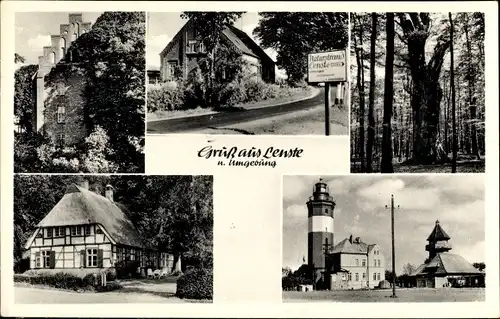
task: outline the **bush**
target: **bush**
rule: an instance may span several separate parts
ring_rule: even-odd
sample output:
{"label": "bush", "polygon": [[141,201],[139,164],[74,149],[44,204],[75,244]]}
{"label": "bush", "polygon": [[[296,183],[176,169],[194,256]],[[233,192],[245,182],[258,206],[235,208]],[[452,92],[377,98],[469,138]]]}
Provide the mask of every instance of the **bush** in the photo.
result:
{"label": "bush", "polygon": [[33,276],[21,274],[14,274],[14,282],[23,282],[35,285],[44,285],[60,289],[79,290],[87,290],[106,291],[115,290],[122,287],[116,282],[109,282],[104,288],[102,285],[101,275],[97,273],[89,274],[82,278],[68,273],[59,272],[54,274],[42,274]]}
{"label": "bush", "polygon": [[28,256],[27,258],[23,258],[15,262],[14,267],[14,272],[17,273],[22,273],[30,269],[30,260]]}
{"label": "bush", "polygon": [[176,296],[180,298],[193,299],[213,299],[213,269],[197,269],[186,273],[177,279],[177,283]]}
{"label": "bush", "polygon": [[169,111],[176,110],[184,108],[184,89],[183,85],[178,84],[175,82],[168,82],[160,85],[156,87],[150,87],[147,94],[147,100],[148,112],[165,111]]}

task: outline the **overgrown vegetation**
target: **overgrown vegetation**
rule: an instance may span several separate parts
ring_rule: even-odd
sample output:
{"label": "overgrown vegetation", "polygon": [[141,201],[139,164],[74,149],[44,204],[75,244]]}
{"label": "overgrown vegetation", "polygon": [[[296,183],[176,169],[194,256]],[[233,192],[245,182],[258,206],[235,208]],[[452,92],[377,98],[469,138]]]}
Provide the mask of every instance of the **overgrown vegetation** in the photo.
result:
{"label": "overgrown vegetation", "polygon": [[351,50],[356,59],[352,97],[351,116],[351,172],[381,172],[385,173],[411,171],[456,172],[459,165],[460,171],[484,171],[485,140],[484,113],[485,109],[484,72],[484,13],[476,12],[448,13],[355,13],[351,14],[353,44]]}
{"label": "overgrown vegetation", "polygon": [[213,299],[213,270],[210,268],[205,268],[203,269],[196,269],[186,272],[185,274],[178,278],[177,282],[176,291],[176,296],[180,298],[191,299]]}
{"label": "overgrown vegetation", "polygon": [[[184,266],[191,265],[201,268],[210,268],[213,264],[212,246],[213,238],[213,209],[212,194],[213,180],[211,176],[160,176],[86,175],[92,191],[103,190],[107,184],[111,184],[115,189],[114,200],[127,208],[125,212],[136,228],[145,245],[164,251],[171,251],[174,255],[174,263],[180,257]],[[77,175],[14,175],[14,269],[22,269],[24,246],[27,240],[38,224],[63,196],[70,184],[80,182],[82,177]],[[132,263],[125,269],[117,268],[117,276],[125,278],[136,273],[137,267]]]}
{"label": "overgrown vegetation", "polygon": [[[244,13],[240,12],[183,12],[181,17],[191,20],[194,25],[202,25],[207,27],[197,29],[207,49],[207,55],[200,59],[196,68],[190,72],[185,79],[180,76],[180,72],[173,72],[178,75],[175,81],[149,87],[148,92],[148,112],[183,110],[201,108],[208,108],[216,110],[221,110],[238,106],[243,104],[287,97],[309,90],[303,78],[278,84],[265,83],[260,78],[243,59],[240,52],[236,50],[226,43],[221,36],[222,30],[231,25]],[[306,74],[304,69],[302,74]]]}
{"label": "overgrown vegetation", "polygon": [[[15,172],[82,172],[86,173],[123,172],[144,172],[144,155],[145,71],[145,12],[106,12],[98,18],[90,31],[81,35],[70,47],[66,59],[78,63],[78,71],[85,77],[87,86],[82,89],[85,97],[84,112],[85,116],[82,120],[89,135],[86,140],[67,149],[62,149],[53,143],[33,126],[36,98],[36,83],[31,79],[38,69],[36,65],[23,66],[16,71],[14,110],[19,131],[15,133],[15,148],[14,152]],[[58,76],[58,72],[67,72],[69,68],[54,69],[46,77],[47,83]]]}
{"label": "overgrown vegetation", "polygon": [[312,268],[305,264],[301,265],[296,271],[292,272],[289,268],[282,269],[282,290],[296,290],[299,285],[309,285],[313,284],[313,280],[312,276],[313,272]]}
{"label": "overgrown vegetation", "polygon": [[123,288],[118,282],[107,282],[106,286],[102,286],[101,276],[97,273],[93,274],[88,274],[83,277],[81,277],[62,272],[58,273],[52,274],[43,273],[45,274],[32,275],[16,274],[14,276],[14,282],[21,282],[33,285],[40,285],[52,287],[60,289],[65,289],[79,291],[92,291],[103,292],[117,290]]}

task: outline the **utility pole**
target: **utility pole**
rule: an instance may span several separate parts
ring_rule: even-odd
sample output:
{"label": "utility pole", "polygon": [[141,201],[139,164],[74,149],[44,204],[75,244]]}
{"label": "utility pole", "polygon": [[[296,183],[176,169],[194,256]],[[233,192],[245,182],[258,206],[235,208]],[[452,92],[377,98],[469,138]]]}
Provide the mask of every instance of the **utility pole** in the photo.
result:
{"label": "utility pole", "polygon": [[328,136],[330,135],[330,109],[331,105],[330,96],[330,84],[329,82],[325,82],[325,135]]}
{"label": "utility pole", "polygon": [[370,289],[369,282],[370,281],[369,266],[370,259],[369,258],[369,245],[367,245],[367,283],[368,289]]}
{"label": "utility pole", "polygon": [[[392,294],[391,298],[396,298],[396,288],[395,290],[396,282],[395,261],[395,248],[394,227],[394,195],[391,195],[391,228],[392,248]],[[387,208],[387,204],[385,207]],[[399,204],[398,207],[399,209]]]}

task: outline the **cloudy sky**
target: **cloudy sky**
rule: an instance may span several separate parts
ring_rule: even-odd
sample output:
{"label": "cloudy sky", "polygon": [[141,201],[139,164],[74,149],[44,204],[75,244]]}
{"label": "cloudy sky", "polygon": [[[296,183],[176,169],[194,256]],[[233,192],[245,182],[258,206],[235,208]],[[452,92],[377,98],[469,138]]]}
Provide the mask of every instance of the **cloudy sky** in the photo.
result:
{"label": "cloudy sky", "polygon": [[[148,13],[149,18],[147,28],[147,62],[148,68],[160,68],[160,61],[159,54],[188,20],[181,19],[179,12],[157,13]],[[259,17],[257,12],[246,12],[240,19],[236,21],[235,26],[244,31],[255,41],[259,43],[252,34],[253,30],[257,25]],[[266,53],[276,62],[276,52],[271,49],[265,49]],[[279,73],[283,76],[283,71]]]}
{"label": "cloudy sky", "polygon": [[[69,22],[68,15],[73,12],[22,12],[15,15],[15,52],[26,58],[26,64],[38,64],[38,56],[43,55],[43,46],[51,46],[50,35],[60,35],[60,24],[66,24]],[[84,22],[90,22],[93,24],[102,13],[84,12],[82,16]]]}
{"label": "cloudy sky", "polygon": [[[426,239],[432,230],[437,219],[451,238],[450,243],[453,248],[450,252],[460,255],[470,262],[482,262],[485,257],[484,228],[484,178],[479,175],[389,176],[361,175],[339,176],[321,176],[329,186],[331,194],[336,202],[334,213],[334,240],[336,244],[351,234],[355,237],[361,237],[364,242],[371,244],[376,243],[382,248],[386,261],[386,269],[391,269],[391,230],[390,209],[386,209],[385,205],[390,206],[390,195],[394,194],[395,206],[400,206],[395,213],[396,272],[401,273],[404,264],[409,262],[416,266],[420,265],[429,254],[425,251]],[[287,266],[295,270],[301,265],[304,255],[307,263],[307,209],[305,203],[312,194],[313,185],[319,180],[319,176],[283,176],[283,266]]]}

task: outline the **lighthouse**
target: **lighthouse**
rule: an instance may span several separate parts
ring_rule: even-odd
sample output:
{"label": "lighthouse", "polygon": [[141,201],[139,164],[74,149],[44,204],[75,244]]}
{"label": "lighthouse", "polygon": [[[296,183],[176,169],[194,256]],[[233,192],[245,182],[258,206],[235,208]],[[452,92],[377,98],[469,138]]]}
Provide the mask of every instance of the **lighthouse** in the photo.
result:
{"label": "lighthouse", "polygon": [[333,213],[335,205],[333,199],[329,194],[329,190],[327,185],[321,178],[313,187],[313,193],[307,202],[308,216],[308,264],[314,271],[314,279],[317,284],[324,274],[326,254],[330,252],[330,248],[333,247],[334,233],[334,217]]}

